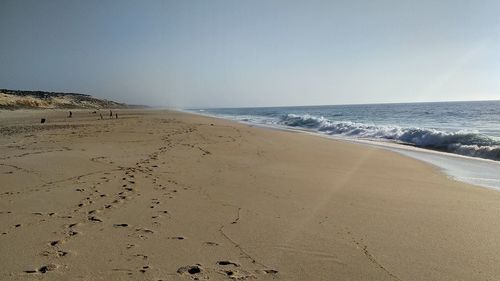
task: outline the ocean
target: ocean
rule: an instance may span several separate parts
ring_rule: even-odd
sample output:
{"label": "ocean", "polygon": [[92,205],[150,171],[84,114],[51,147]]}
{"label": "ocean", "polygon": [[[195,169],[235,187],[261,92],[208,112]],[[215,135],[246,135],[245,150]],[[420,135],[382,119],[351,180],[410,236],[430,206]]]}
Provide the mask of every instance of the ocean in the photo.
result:
{"label": "ocean", "polygon": [[[213,108],[189,109],[188,111],[247,123],[271,127],[306,131],[330,137],[354,141],[363,141],[388,147],[409,154],[419,150],[404,149],[404,147],[411,147],[432,152],[442,152],[442,154],[431,153],[410,155],[439,166],[455,178],[463,180],[465,174],[472,179],[466,181],[489,187],[500,188],[500,101],[472,101],[470,102],[446,102],[348,105],[310,106],[280,107],[237,108]],[[470,158],[494,160],[480,162],[470,162]],[[447,160],[434,160],[438,157],[458,162],[450,166]],[[466,156],[467,157],[446,157],[443,154]],[[478,166],[477,174],[468,167]],[[463,171],[456,171],[456,166],[460,166]],[[493,171],[485,175],[484,169]]]}

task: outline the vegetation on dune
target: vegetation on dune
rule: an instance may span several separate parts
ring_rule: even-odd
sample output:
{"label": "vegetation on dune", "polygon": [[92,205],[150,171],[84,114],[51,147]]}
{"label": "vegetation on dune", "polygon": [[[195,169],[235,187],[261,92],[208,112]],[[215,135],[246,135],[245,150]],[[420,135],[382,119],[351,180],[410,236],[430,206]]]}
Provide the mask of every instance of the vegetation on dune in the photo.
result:
{"label": "vegetation on dune", "polygon": [[93,97],[89,95],[77,93],[50,92],[38,91],[30,91],[16,90],[0,89],[0,109],[32,109],[65,108],[127,108],[132,106],[126,104]]}

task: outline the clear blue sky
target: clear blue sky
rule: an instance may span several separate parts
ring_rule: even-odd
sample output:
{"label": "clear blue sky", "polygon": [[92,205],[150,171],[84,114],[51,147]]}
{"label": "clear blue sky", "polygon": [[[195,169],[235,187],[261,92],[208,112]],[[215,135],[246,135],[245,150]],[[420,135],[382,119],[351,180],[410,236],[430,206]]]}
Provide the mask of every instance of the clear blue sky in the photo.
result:
{"label": "clear blue sky", "polygon": [[339,1],[247,0],[210,1],[206,0],[152,1],[0,0],[0,88],[75,91],[130,103],[187,107],[296,105],[461,100],[500,99],[500,1],[471,1],[449,0]]}

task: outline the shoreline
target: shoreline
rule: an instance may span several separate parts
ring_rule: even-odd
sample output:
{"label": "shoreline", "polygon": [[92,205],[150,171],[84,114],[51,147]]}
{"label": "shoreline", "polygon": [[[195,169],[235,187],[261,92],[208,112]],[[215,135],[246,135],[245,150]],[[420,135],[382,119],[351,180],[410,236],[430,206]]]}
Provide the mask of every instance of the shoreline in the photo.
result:
{"label": "shoreline", "polygon": [[[48,121],[59,125],[32,132],[23,131],[0,138],[0,220],[1,280],[228,280],[240,279],[277,280],[493,280],[500,276],[498,248],[500,192],[450,180],[433,166],[392,151],[304,134],[258,128],[227,120],[172,111],[125,110],[118,112],[121,118],[100,120],[87,112],[76,112],[70,120],[64,112],[51,112]],[[40,120],[38,114],[20,115],[16,121],[1,119],[0,126],[10,122],[23,126]]]}
{"label": "shoreline", "polygon": [[480,187],[500,191],[500,174],[497,172],[500,167],[500,161],[483,158],[475,157],[419,147],[409,144],[408,145],[395,142],[366,139],[347,138],[334,135],[326,135],[315,131],[292,127],[255,123],[227,118],[193,111],[183,110],[174,110],[179,112],[232,121],[242,124],[275,130],[279,130],[303,133],[324,138],[329,139],[381,148],[390,151],[394,151],[398,153],[426,163],[434,167],[454,180],[466,183]]}

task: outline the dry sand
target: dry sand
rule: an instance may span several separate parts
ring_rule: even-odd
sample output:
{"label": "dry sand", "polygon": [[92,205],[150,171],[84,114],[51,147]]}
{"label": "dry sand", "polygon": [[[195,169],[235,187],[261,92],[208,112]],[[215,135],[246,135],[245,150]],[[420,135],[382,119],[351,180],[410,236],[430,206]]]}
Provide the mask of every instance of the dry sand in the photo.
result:
{"label": "dry sand", "polygon": [[[304,134],[257,128],[222,120],[166,111],[119,111],[119,119],[110,119],[104,110],[104,120],[86,111],[75,111],[71,120],[64,111],[1,111],[0,119],[0,280],[234,280],[500,280],[500,192],[454,182],[429,165],[384,150],[331,140]],[[38,124],[41,116],[48,117],[46,124]]]}

